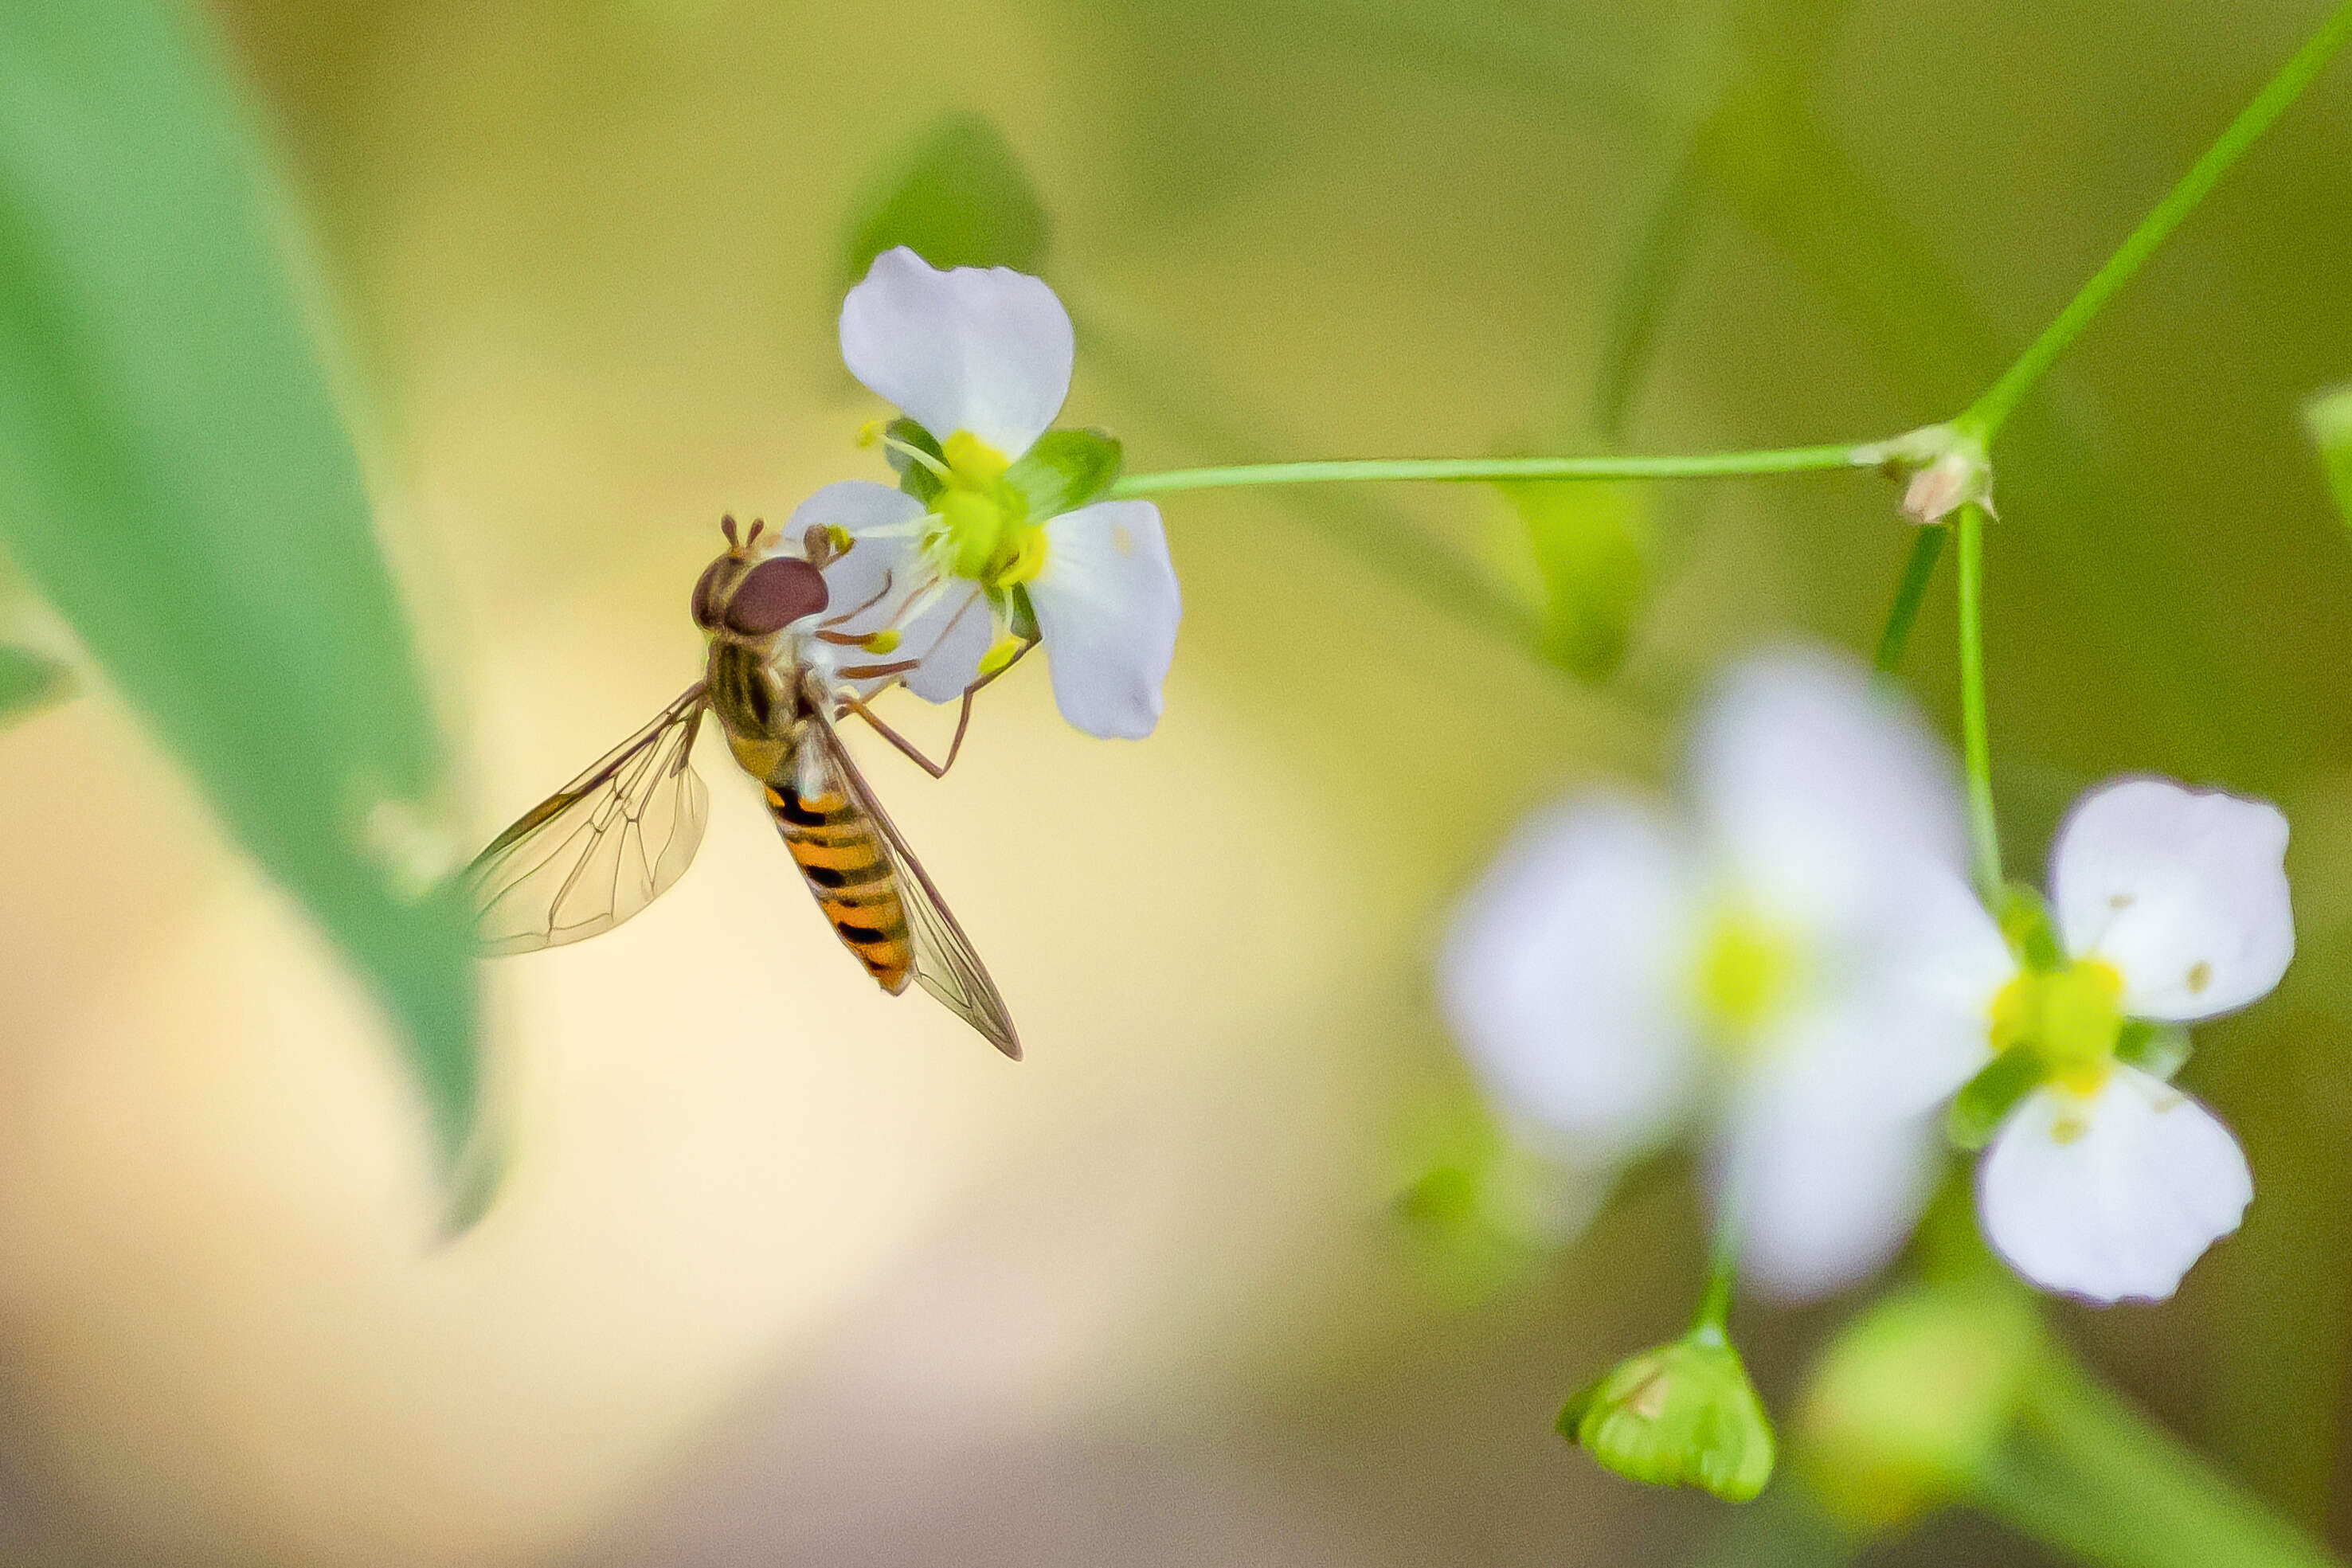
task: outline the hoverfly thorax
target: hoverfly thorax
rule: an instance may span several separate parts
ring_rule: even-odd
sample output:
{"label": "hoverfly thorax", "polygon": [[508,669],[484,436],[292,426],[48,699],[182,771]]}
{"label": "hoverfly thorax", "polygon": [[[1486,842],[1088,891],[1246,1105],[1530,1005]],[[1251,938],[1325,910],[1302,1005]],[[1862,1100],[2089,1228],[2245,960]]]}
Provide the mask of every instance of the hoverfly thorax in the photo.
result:
{"label": "hoverfly thorax", "polygon": [[[764,525],[755,520],[748,535],[739,540],[731,516],[721,522],[730,547],[706,568],[692,591],[689,607],[695,623],[716,640],[763,645],[794,622],[821,613],[829,606],[829,593],[822,570],[824,560],[788,555],[758,556],[754,552]],[[814,547],[822,538],[821,534],[809,542]]]}

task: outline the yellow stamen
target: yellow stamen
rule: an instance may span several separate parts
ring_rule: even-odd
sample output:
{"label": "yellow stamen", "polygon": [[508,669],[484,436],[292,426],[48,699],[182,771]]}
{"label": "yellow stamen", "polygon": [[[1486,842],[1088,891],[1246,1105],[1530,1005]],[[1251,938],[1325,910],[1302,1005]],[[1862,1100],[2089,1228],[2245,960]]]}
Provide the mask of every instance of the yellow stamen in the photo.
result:
{"label": "yellow stamen", "polygon": [[1023,645],[1021,640],[1008,635],[999,640],[984,653],[978,665],[978,674],[983,677],[993,675],[1009,666],[1014,658],[1018,656]]}

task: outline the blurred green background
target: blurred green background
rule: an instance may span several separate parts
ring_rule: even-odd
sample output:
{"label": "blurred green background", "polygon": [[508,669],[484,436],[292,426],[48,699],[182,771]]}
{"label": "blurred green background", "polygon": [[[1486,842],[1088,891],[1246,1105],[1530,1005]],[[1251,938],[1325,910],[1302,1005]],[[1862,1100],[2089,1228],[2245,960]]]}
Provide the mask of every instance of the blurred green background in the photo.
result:
{"label": "blurred green background", "polygon": [[[1454,896],[1527,808],[1588,779],[1664,778],[1683,704],[1723,658],[1794,634],[1867,653],[1909,540],[1879,480],[1844,476],[1507,497],[1486,488],[1178,496],[1164,506],[1188,610],[1160,733],[1131,747],[1066,731],[1034,666],[992,689],[947,782],[878,758],[875,779],[998,974],[1032,1058],[1010,1069],[934,1008],[883,999],[835,953],[750,797],[714,758],[711,836],[679,888],[616,936],[489,971],[490,1078],[514,1153],[504,1197],[476,1230],[436,1248],[430,1149],[362,988],[236,852],[121,704],[101,689],[0,736],[7,967],[0,1003],[0,1545],[28,1563],[1500,1563],[1836,1561],[1783,1485],[1752,1513],[1620,1483],[1550,1433],[1559,1398],[1594,1369],[1681,1326],[1705,1251],[1680,1165],[1639,1168],[1575,1247],[1537,1252],[1398,1222],[1396,1193],[1476,1133],[1429,998],[1429,957]],[[1047,273],[1079,323],[1071,422],[1116,429],[1133,471],[1249,458],[1759,446],[1881,436],[1953,413],[2024,343],[2318,18],[2312,5],[1748,1],[800,5],[228,0],[214,13],[277,150],[341,340],[337,371],[447,726],[471,746],[467,825],[481,839],[656,711],[697,668],[684,600],[725,511],[778,518],[820,482],[880,472],[851,437],[879,409],[842,373],[833,334],[852,215],[943,115],[973,110],[1000,129],[1051,215]],[[2352,559],[2296,410],[2352,371],[2352,68],[2338,64],[2134,284],[2009,428],[1987,572],[1994,766],[2013,873],[2030,873],[2064,803],[2097,777],[2145,768],[2275,798],[2291,819],[2301,956],[2275,998],[2202,1035],[2186,1078],[2245,1140],[2257,1201],[2168,1306],[2056,1315],[2099,1366],[2252,1490],[2337,1541],[2352,1199],[2345,1022],[2352,1009]],[[1739,1322],[1766,1395],[1783,1411],[1836,1304]],[[1956,1513],[1873,1550],[1887,1563],[2032,1562],[2015,1537]],[[1914,684],[1949,728],[1952,616],[1939,591],[1912,645]],[[1627,351],[1628,277],[1647,246],[1675,256],[1643,353]]]}

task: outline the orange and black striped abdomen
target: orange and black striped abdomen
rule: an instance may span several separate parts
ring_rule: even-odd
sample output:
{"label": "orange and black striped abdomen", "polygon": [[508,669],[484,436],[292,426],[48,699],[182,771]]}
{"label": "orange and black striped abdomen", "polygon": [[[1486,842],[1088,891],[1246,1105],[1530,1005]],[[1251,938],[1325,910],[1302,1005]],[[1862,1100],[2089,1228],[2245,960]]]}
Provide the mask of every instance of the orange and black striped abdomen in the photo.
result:
{"label": "orange and black striped abdomen", "polygon": [[803,798],[793,777],[795,768],[789,759],[766,786],[763,796],[788,848],[835,934],[888,993],[903,992],[912,974],[914,954],[895,873],[869,821],[838,790]]}

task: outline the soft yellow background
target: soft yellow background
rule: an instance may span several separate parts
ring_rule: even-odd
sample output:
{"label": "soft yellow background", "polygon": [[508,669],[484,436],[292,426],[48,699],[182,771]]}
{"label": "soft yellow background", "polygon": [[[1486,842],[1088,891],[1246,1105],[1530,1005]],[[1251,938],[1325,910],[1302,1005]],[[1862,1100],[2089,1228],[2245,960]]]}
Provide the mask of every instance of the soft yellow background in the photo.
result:
{"label": "soft yellow background", "polygon": [[[1584,779],[1658,777],[1677,703],[1730,650],[1796,632],[1864,644],[1906,545],[1883,486],[1844,476],[1663,496],[1666,577],[1620,682],[1594,692],[1423,601],[1346,548],[1362,515],[1262,496],[1176,497],[1165,508],[1188,611],[1161,730],[1145,745],[1092,742],[1060,725],[1039,666],[989,692],[957,772],[937,786],[885,753],[871,772],[996,972],[1031,1053],[1013,1068],[925,999],[880,998],[825,935],[746,784],[713,752],[710,836],[677,890],[614,936],[493,968],[497,1075],[517,1155],[504,1199],[476,1232],[436,1245],[420,1133],[381,1027],[320,941],[222,842],[178,780],[102,692],[1,737],[0,976],[0,1523],[30,1560],[221,1563],[1493,1563],[1671,1560],[1724,1515],[1603,1478],[1549,1433],[1559,1396],[1589,1370],[1675,1324],[1699,1255],[1680,1176],[1648,1173],[1578,1252],[1467,1307],[1417,1275],[1387,1216],[1414,1127],[1455,1083],[1429,999],[1428,958],[1452,897],[1524,808]],[[1768,5],[762,5],[699,0],[498,4],[235,0],[218,15],[283,150],[349,340],[352,392],[487,835],[650,715],[696,674],[685,596],[726,512],[778,519],[814,486],[877,470],[850,437],[879,408],[841,374],[832,337],[840,219],[861,177],[949,107],[987,111],[1029,162],[1057,218],[1054,274],[1082,318],[1073,420],[1118,429],[1139,470],[1227,457],[1214,427],[1296,456],[1578,447],[1609,290],[1722,69],[1780,25]],[[2263,1196],[2177,1306],[2082,1325],[2109,1366],[2292,1511],[2326,1506],[2345,1313],[2344,868],[2352,862],[2346,551],[2293,420],[2298,397],[2352,371],[2347,94],[2338,72],[2192,225],[2049,388],[2081,444],[2024,431],[1992,543],[1995,738],[2019,873],[2074,789],[2106,771],[2153,767],[2275,795],[2294,815],[2304,960],[2283,998],[2209,1036],[2190,1078],[2246,1134]],[[2310,7],[1881,3],[1830,24],[1801,101],[1877,209],[1822,198],[1762,143],[1708,203],[1631,436],[1650,450],[1879,435],[1951,412],[1983,356],[2021,343],[2292,44]],[[1517,584],[1508,513],[1484,490],[1363,497]],[[1757,1363],[1781,1394],[1822,1313],[1750,1320]],[[2011,1542],[1961,1525],[1910,1542],[1917,1559],[2015,1561]],[[1949,690],[1949,615],[1937,604],[1913,657],[1932,705]],[[1141,369],[1089,360],[1090,316],[1158,346]],[[1952,280],[1982,340],[1955,341],[1916,265]]]}

